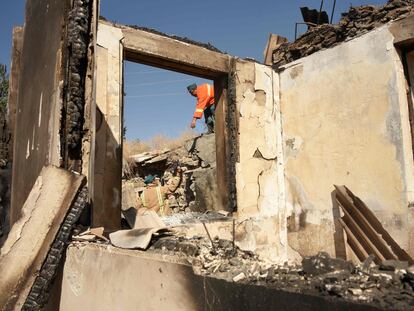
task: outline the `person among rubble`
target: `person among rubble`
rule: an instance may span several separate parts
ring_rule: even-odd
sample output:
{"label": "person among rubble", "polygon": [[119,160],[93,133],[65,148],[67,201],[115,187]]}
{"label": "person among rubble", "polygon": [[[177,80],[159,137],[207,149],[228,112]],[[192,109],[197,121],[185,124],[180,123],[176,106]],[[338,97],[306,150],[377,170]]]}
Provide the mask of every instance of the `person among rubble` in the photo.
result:
{"label": "person among rubble", "polygon": [[215,110],[214,87],[210,84],[203,84],[198,86],[194,83],[186,87],[190,94],[197,98],[197,102],[196,107],[190,127],[195,129],[197,119],[201,119],[204,112],[205,122],[207,126],[209,134],[210,133],[214,132],[215,120]]}
{"label": "person among rubble", "polygon": [[161,216],[171,215],[172,212],[168,205],[168,201],[167,199],[168,195],[174,193],[180,185],[182,178],[182,171],[179,166],[176,171],[176,176],[168,183],[164,186],[161,186],[159,180],[153,175],[149,175],[145,178],[144,182],[146,186],[140,196],[137,196],[136,203],[135,207],[139,213],[141,209],[150,209],[154,211]]}

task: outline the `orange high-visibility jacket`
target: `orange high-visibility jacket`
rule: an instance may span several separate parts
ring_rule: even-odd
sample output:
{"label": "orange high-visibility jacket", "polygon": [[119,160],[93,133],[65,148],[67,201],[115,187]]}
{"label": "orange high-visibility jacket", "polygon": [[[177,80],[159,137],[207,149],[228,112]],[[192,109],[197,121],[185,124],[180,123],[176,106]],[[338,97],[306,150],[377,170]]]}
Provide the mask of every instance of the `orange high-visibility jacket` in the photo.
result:
{"label": "orange high-visibility jacket", "polygon": [[194,118],[200,119],[202,117],[204,110],[212,105],[214,105],[214,88],[212,85],[208,84],[203,84],[199,86],[198,85],[196,92],[197,92],[196,97],[197,95],[197,103],[194,115]]}

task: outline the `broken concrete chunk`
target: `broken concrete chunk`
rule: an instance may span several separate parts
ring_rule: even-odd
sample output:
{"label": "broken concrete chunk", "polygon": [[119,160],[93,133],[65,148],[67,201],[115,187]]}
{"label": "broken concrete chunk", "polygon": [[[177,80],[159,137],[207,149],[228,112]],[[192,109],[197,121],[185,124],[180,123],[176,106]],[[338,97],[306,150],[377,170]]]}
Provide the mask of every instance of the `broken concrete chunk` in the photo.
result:
{"label": "broken concrete chunk", "polygon": [[238,282],[243,280],[247,277],[246,276],[243,272],[239,274],[233,278],[233,280],[234,282]]}
{"label": "broken concrete chunk", "polygon": [[303,269],[306,274],[313,275],[319,275],[338,270],[342,270],[351,272],[354,268],[354,266],[351,262],[341,259],[337,258],[335,259],[330,257],[326,252],[320,252],[315,256],[304,257],[302,261]]}
{"label": "broken concrete chunk", "polygon": [[53,166],[43,168],[32,189],[22,209],[21,216],[13,226],[5,243],[0,252],[0,296],[0,306],[2,310],[20,309],[25,301],[31,289],[37,274],[40,269],[57,234],[61,224],[72,205],[81,187],[85,181],[85,177]]}
{"label": "broken concrete chunk", "polygon": [[407,261],[391,260],[386,260],[382,262],[379,267],[380,270],[389,271],[393,271],[400,270],[404,269],[405,271],[408,267],[408,263]]}
{"label": "broken concrete chunk", "polygon": [[95,228],[90,228],[83,232],[77,235],[72,237],[73,240],[78,241],[85,241],[90,242],[100,240],[107,242],[109,242],[109,238],[108,240],[104,235],[104,227],[99,227]]}

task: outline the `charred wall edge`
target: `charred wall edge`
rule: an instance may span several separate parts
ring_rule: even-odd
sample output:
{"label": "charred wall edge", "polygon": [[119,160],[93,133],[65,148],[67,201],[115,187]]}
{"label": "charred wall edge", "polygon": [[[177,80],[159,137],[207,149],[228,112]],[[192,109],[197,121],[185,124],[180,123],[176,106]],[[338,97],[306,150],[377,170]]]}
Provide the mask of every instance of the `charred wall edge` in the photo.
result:
{"label": "charred wall edge", "polygon": [[78,193],[75,202],[68,212],[46,257],[29,293],[29,294],[21,310],[40,310],[47,302],[51,288],[52,283],[56,276],[62,258],[64,258],[67,245],[70,241],[70,235],[74,226],[84,209],[88,204],[88,190],[85,185]]}
{"label": "charred wall edge", "polygon": [[228,198],[228,207],[230,211],[237,211],[237,200],[236,177],[236,163],[239,162],[239,128],[238,115],[236,101],[236,86],[237,84],[236,59],[231,57],[228,78],[228,103],[227,112],[225,118],[228,136],[227,143],[227,147],[228,153],[226,159],[226,164],[228,180],[227,186],[229,195]]}
{"label": "charred wall edge", "polygon": [[68,57],[64,100],[62,115],[61,140],[61,154],[63,161],[63,167],[72,169],[76,171],[81,171],[81,158],[83,130],[85,99],[85,84],[88,60],[87,56],[90,37],[91,14],[93,1],[89,0],[75,0],[68,16],[67,43],[67,51]]}

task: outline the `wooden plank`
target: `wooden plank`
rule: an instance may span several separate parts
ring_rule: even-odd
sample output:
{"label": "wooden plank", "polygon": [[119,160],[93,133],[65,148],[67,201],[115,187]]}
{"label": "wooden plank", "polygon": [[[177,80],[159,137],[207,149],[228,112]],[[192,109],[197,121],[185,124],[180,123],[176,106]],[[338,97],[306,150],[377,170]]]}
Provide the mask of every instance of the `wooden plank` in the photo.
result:
{"label": "wooden plank", "polygon": [[211,77],[218,76],[229,71],[229,64],[230,56],[226,54],[221,53],[210,50],[204,47],[192,44],[157,34],[134,28],[122,25],[114,25],[105,21],[100,21],[99,23],[122,29],[123,35],[122,43],[124,47],[126,59],[138,60],[140,55],[147,59],[155,65],[161,63],[169,69],[180,71],[185,70],[193,70],[197,69]]}
{"label": "wooden plank", "polygon": [[213,80],[223,73],[219,73],[201,68],[191,65],[176,62],[166,59],[161,59],[156,56],[148,55],[143,54],[132,49],[125,48],[124,51],[125,60],[134,62],[158,68],[163,69],[169,70],[190,75]]}
{"label": "wooden plank", "polygon": [[339,187],[335,186],[337,190],[337,194],[336,196],[342,207],[347,210],[349,215],[358,225],[364,233],[368,238],[375,246],[381,253],[384,259],[397,259],[390,249],[377,233],[361,212],[352,204],[353,200],[348,196],[347,189],[343,186]]}
{"label": "wooden plank", "polygon": [[398,244],[385,229],[377,218],[373,213],[366,205],[366,204],[352,193],[349,189],[345,187],[346,190],[349,196],[353,199],[354,203],[359,210],[367,220],[373,228],[391,248],[392,251],[397,257],[400,260],[408,261],[410,264],[414,264],[414,261],[409,254],[398,245]]}
{"label": "wooden plank", "polygon": [[278,48],[282,43],[288,42],[288,39],[284,37],[274,34],[270,34],[263,55],[264,53],[264,64],[267,65],[272,65],[273,63],[273,54],[274,50]]}
{"label": "wooden plank", "polygon": [[[217,187],[219,189],[228,189],[228,182],[226,166],[227,151],[227,136],[225,122],[227,103],[227,78],[223,78],[215,81],[214,85],[215,89],[216,99],[217,102],[215,114],[215,141],[216,145]],[[218,200],[220,203],[221,207],[215,210],[221,209],[232,212],[234,210],[229,206],[228,191],[218,191]]]}
{"label": "wooden plank", "polygon": [[389,27],[390,32],[393,34],[394,38],[394,44],[398,46],[400,48],[404,48],[409,46],[413,44],[414,42],[414,14],[413,14],[403,19],[393,22]]}
{"label": "wooden plank", "polygon": [[355,236],[361,245],[363,246],[367,253],[371,254],[372,253],[373,254],[382,261],[385,260],[384,256],[371,241],[364,232],[354,220],[350,215],[346,209],[342,209],[345,214],[345,215],[342,219],[342,220],[352,232]]}
{"label": "wooden plank", "polygon": [[[345,231],[347,236],[347,241],[352,250],[361,262],[365,260],[369,255],[364,248],[359,242],[358,240],[349,228],[342,219],[338,219],[339,222]],[[377,258],[374,259],[379,261]]]}
{"label": "wooden plank", "polygon": [[76,197],[77,193],[85,182],[85,177],[53,166],[43,167],[23,207],[20,218],[14,225],[4,245],[0,251],[0,310],[20,309],[26,298],[53,242],[62,222]]}

